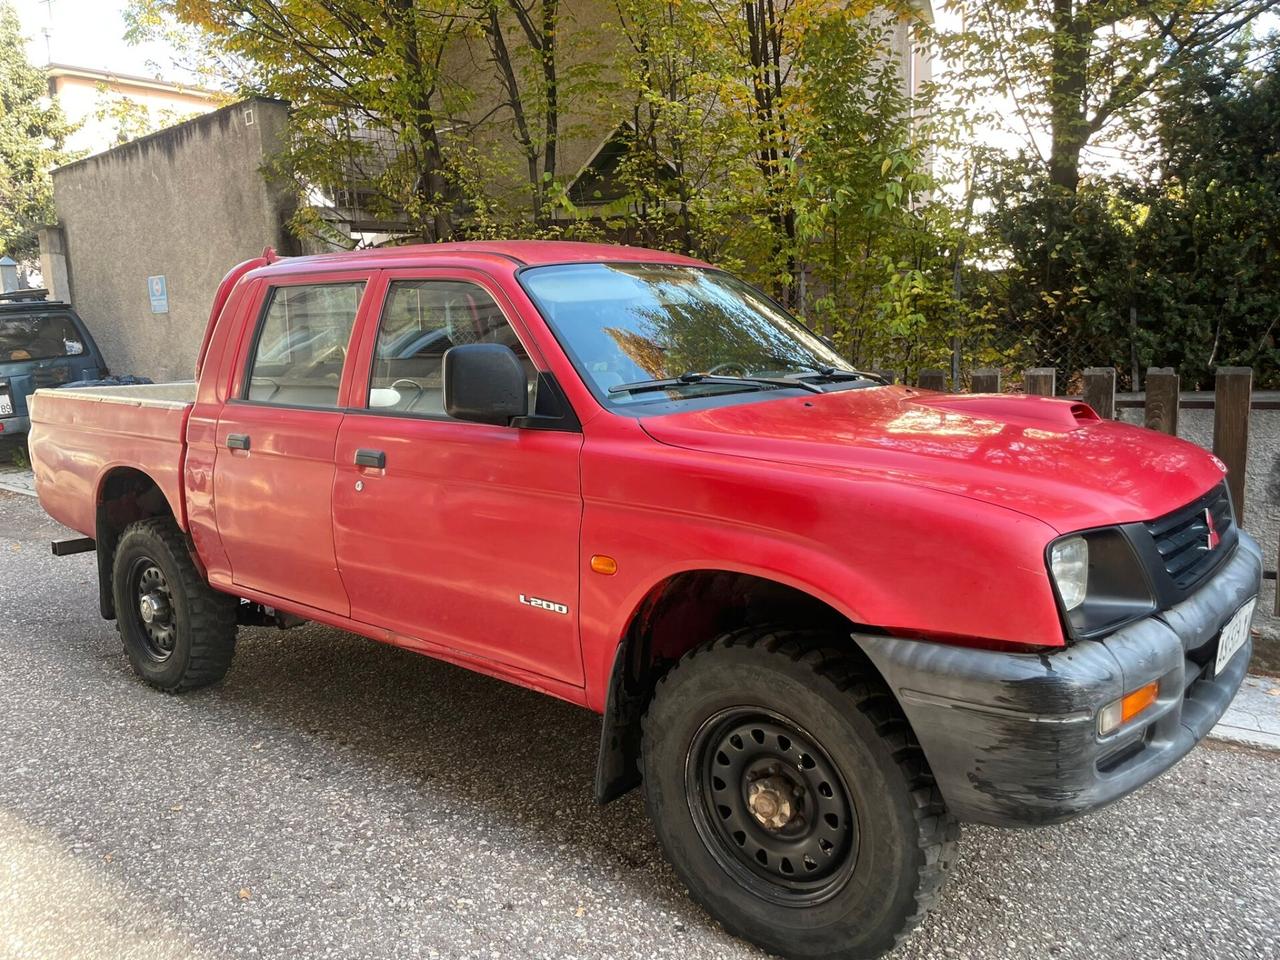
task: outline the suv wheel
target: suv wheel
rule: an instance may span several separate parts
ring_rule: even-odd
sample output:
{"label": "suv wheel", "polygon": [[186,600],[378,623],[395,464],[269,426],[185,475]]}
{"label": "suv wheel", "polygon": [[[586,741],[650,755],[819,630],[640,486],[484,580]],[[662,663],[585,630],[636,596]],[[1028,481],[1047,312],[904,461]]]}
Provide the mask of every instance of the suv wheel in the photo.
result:
{"label": "suv wheel", "polygon": [[134,523],[124,531],[117,545],[113,567],[113,589],[118,628],[126,654],[136,674],[155,688],[175,693],[214,683],[225,675],[235,650],[237,599],[212,589],[195,568],[182,533],[171,518],[157,517]]}
{"label": "suv wheel", "polygon": [[730,931],[779,955],[797,958],[872,958],[893,947],[923,916],[936,899],[952,857],[959,826],[947,813],[919,747],[888,688],[837,647],[843,638],[822,632],[747,628],[690,651],[660,682],[644,721],[643,768],[648,809],[664,851],[694,897]]}

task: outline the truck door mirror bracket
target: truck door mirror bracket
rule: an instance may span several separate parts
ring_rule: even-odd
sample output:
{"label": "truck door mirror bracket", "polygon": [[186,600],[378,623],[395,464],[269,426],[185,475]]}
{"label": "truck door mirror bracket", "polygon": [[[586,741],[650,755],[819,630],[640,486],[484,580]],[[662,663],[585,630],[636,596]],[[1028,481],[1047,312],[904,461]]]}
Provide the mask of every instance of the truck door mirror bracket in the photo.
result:
{"label": "truck door mirror bracket", "polygon": [[549,372],[540,371],[537,376],[535,409],[531,415],[514,418],[510,425],[523,429],[533,429],[577,433],[581,433],[581,423],[553,374]]}

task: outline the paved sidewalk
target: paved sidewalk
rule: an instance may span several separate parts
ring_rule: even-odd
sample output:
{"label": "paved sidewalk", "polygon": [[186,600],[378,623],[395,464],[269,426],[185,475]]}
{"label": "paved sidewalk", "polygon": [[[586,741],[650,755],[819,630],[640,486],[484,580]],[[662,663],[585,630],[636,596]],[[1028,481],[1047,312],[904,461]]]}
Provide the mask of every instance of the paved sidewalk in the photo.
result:
{"label": "paved sidewalk", "polygon": [[34,478],[29,468],[16,466],[8,459],[9,451],[0,448],[0,489],[12,492],[34,496]]}
{"label": "paved sidewalk", "polygon": [[[1211,736],[1223,740],[1280,751],[1280,678],[1250,675],[1222,721],[1211,732]],[[34,479],[29,468],[17,466],[8,462],[0,462],[0,490],[34,496]]]}
{"label": "paved sidewalk", "polygon": [[1280,678],[1250,675],[1225,715],[1210,734],[1217,738],[1265,748],[1280,750]]}

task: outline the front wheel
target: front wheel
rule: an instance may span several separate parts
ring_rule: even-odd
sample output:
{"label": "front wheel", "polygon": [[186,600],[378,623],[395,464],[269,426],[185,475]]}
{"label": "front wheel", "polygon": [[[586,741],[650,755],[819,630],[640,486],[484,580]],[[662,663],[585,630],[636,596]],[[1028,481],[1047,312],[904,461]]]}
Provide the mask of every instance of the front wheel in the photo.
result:
{"label": "front wheel", "polygon": [[149,684],[167,692],[179,692],[211,684],[225,676],[235,650],[237,599],[212,589],[195,568],[182,533],[171,518],[155,517],[131,524],[120,537],[114,557],[113,590],[118,629],[127,656],[135,673]]}
{"label": "front wheel", "polygon": [[664,851],[693,894],[728,930],[780,955],[797,958],[869,958],[887,951],[920,920],[937,897],[951,859],[958,826],[947,813],[919,747],[889,690],[837,647],[840,638],[817,632],[750,628],[724,636],[687,654],[661,681],[644,721],[643,766],[648,809]]}

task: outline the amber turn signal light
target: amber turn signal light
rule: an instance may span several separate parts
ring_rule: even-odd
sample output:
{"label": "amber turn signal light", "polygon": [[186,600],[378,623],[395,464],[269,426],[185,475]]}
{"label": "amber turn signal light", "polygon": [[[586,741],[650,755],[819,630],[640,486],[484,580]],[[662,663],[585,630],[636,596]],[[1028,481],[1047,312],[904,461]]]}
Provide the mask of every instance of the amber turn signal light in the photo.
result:
{"label": "amber turn signal light", "polygon": [[604,575],[614,575],[617,571],[617,563],[615,559],[611,557],[603,555],[592,555],[590,562],[590,567],[595,572]]}
{"label": "amber turn signal light", "polygon": [[1098,730],[1100,735],[1108,735],[1136,717],[1156,702],[1158,695],[1158,682],[1153,681],[1127,694],[1123,697],[1109,704],[1100,711],[1098,717]]}

